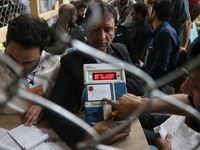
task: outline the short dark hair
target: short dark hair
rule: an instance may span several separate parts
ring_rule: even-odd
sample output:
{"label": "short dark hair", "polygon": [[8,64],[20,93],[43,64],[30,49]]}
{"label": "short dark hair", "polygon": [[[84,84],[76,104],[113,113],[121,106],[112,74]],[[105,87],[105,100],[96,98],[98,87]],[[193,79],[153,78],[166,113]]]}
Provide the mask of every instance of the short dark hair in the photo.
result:
{"label": "short dark hair", "polygon": [[148,8],[146,4],[144,3],[136,3],[132,5],[134,6],[133,7],[136,13],[141,13],[142,17],[145,18],[147,16]]}
{"label": "short dark hair", "polygon": [[101,3],[94,3],[89,6],[85,14],[85,19],[87,23],[88,18],[92,16],[94,14],[93,9],[94,8],[100,8],[101,15],[100,13],[101,17],[102,16],[106,14],[111,14],[113,16],[115,23],[116,26],[117,24],[117,13],[114,7],[104,2],[99,2]]}
{"label": "short dark hair", "polygon": [[152,12],[155,11],[156,11],[157,16],[160,21],[169,21],[171,16],[172,16],[173,10],[173,5],[171,1],[172,0],[155,0],[152,8]]}
{"label": "short dark hair", "polygon": [[11,21],[10,21],[8,25],[8,29],[6,37],[6,45],[11,41],[18,43],[21,46],[26,49],[33,48],[40,48],[41,53],[42,51],[48,44],[49,40],[50,32],[47,22],[43,19],[39,17],[30,15],[31,14],[24,14],[15,18]]}
{"label": "short dark hair", "polygon": [[77,1],[70,1],[71,4],[75,6],[74,7],[78,10],[82,8],[87,8],[87,7],[83,2]]}

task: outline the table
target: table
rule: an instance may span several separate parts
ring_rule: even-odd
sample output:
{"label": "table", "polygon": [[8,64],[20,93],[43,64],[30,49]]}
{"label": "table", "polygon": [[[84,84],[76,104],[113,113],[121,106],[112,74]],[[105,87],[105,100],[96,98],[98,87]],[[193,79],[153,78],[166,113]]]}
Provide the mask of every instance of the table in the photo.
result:
{"label": "table", "polygon": [[[128,137],[123,140],[117,142],[112,145],[112,146],[125,150],[149,150],[149,147],[144,134],[142,128],[138,119],[136,119],[136,120],[131,126],[131,131],[132,131]],[[0,115],[0,127],[3,128],[7,129],[9,130],[14,128],[18,126],[22,123],[22,116],[18,115]],[[39,128],[48,128],[50,127],[46,121],[47,120],[42,120],[41,122],[36,125]]]}

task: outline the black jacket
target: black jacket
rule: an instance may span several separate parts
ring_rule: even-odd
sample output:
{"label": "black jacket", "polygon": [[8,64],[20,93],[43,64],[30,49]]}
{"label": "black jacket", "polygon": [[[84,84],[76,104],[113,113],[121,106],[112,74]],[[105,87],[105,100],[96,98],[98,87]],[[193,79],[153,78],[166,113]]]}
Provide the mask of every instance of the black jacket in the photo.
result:
{"label": "black jacket", "polygon": [[[81,100],[82,92],[84,88],[83,75],[83,64],[97,63],[93,56],[88,55],[77,50],[66,55],[61,58],[61,65],[53,91],[50,99],[57,104],[74,113],[78,113],[78,112],[83,104]],[[46,117],[49,123],[56,132],[67,144],[73,148],[77,142],[81,140],[84,135],[84,131],[83,131],[78,127],[62,117],[59,116],[59,115],[47,110],[46,113]],[[131,93],[138,95],[143,95],[143,85],[141,80],[137,79],[126,71],[127,90]],[[131,63],[130,57],[126,48],[124,44],[114,43],[116,44],[111,44],[111,48],[109,48],[109,53],[113,56],[125,61]]]}

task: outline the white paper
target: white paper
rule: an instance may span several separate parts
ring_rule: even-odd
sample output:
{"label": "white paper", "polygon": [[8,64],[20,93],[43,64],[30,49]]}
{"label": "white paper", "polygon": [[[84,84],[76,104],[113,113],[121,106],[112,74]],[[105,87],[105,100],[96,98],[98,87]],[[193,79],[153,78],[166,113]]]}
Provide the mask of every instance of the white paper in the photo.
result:
{"label": "white paper", "polygon": [[[195,147],[198,143],[199,141],[200,143],[200,134],[196,132],[192,129],[188,127],[185,123],[182,123],[175,133],[171,140],[172,149],[175,150],[191,150],[195,148]],[[196,148],[198,149],[194,149],[197,150],[200,150],[200,147]]]}
{"label": "white paper", "polygon": [[165,138],[168,132],[169,133],[172,135],[176,132],[182,122],[183,123],[185,121],[185,117],[184,116],[172,115],[172,116],[159,126],[155,127],[154,130],[155,133],[159,133],[162,139],[166,139]]}
{"label": "white paper", "polygon": [[[93,100],[103,100],[101,99],[106,98],[111,99],[111,93],[110,84],[103,84],[99,85],[89,85],[87,86],[88,91],[87,89],[88,92],[88,101]],[[89,90],[88,88],[91,87],[92,87],[92,90]]]}
{"label": "white paper", "polygon": [[[44,128],[46,129],[41,129],[42,131],[43,132],[49,135],[49,139],[46,140],[42,143],[45,143],[47,147],[48,146],[49,147],[48,150],[72,150],[71,149],[58,135],[57,135],[52,128]],[[48,148],[44,149],[45,150],[47,150],[47,149]]]}
{"label": "white paper", "polygon": [[15,142],[7,132],[8,132],[8,130],[1,128],[0,129],[0,144],[3,145],[13,148],[15,150],[22,150],[22,149],[17,142]]}
{"label": "white paper", "polygon": [[[45,133],[49,135],[49,138],[43,142],[32,148],[30,149],[33,150],[71,150],[71,148],[67,145],[65,143],[51,128],[46,128],[48,129],[38,129]],[[0,129],[0,145],[4,145],[8,147],[9,149],[18,150],[23,150],[21,146],[8,134],[8,130],[1,128]]]}
{"label": "white paper", "polygon": [[[159,133],[162,139],[166,139],[165,138],[168,132],[171,136],[171,142],[172,150],[192,150],[200,141],[200,133],[196,132],[192,129],[187,126],[184,122],[185,122],[185,117],[181,116],[174,115],[171,117],[162,124],[161,125],[154,128],[154,132],[157,133]],[[197,147],[199,148],[194,150],[200,150],[200,147]]]}
{"label": "white paper", "polygon": [[29,127],[30,126],[27,126],[21,125],[17,127],[9,131],[8,130],[9,135],[13,137],[21,147],[27,150],[28,150],[41,143],[45,140],[49,138],[48,134],[45,134],[40,130],[33,125]]}

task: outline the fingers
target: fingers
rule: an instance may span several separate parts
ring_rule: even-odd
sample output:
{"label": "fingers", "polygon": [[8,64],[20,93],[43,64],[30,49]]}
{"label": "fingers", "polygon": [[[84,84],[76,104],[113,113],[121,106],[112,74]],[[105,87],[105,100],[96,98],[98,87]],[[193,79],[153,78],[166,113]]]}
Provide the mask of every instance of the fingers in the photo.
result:
{"label": "fingers", "polygon": [[101,99],[114,107],[116,107],[116,101],[110,100],[106,98]]}
{"label": "fingers", "polygon": [[106,125],[107,126],[109,126],[107,125],[113,121],[113,117],[111,117],[113,116],[109,117],[104,120]]}
{"label": "fingers", "polygon": [[112,142],[118,141],[130,135],[128,134],[130,133],[125,132],[127,133],[122,133],[118,134],[113,137],[114,141]]}
{"label": "fingers", "polygon": [[120,133],[110,138],[105,140],[104,142],[103,140],[103,143],[109,145],[107,144],[111,144],[115,142],[123,139],[128,136],[129,136],[129,133]]}
{"label": "fingers", "polygon": [[29,126],[30,126],[37,123],[40,119],[41,118],[40,115],[41,117],[42,107],[38,105],[32,105],[27,111],[25,114],[24,123],[24,125]]}
{"label": "fingers", "polygon": [[171,137],[172,136],[168,133],[166,136],[165,140],[170,141]]}

